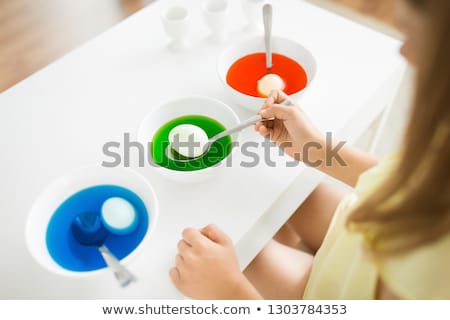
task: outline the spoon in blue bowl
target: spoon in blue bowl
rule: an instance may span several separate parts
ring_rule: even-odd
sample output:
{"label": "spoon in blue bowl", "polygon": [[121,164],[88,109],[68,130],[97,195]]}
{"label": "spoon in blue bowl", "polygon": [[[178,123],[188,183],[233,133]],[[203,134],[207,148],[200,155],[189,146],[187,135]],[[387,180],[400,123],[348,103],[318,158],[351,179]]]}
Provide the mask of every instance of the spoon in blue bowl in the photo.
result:
{"label": "spoon in blue bowl", "polygon": [[124,266],[120,262],[104,243],[108,236],[112,233],[120,235],[125,235],[133,231],[137,225],[137,212],[129,202],[121,198],[110,198],[103,203],[101,213],[95,212],[83,212],[77,215],[72,222],[71,229],[73,235],[76,241],[85,246],[97,247],[107,266],[113,273],[116,279],[122,287],[126,287],[132,282],[136,281],[135,276]]}

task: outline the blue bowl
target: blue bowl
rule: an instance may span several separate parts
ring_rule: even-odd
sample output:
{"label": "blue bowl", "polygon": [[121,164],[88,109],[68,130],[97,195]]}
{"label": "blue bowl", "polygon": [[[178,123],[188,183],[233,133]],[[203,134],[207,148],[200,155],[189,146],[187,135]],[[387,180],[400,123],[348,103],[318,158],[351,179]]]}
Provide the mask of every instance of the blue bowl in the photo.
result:
{"label": "blue bowl", "polygon": [[79,213],[88,211],[95,212],[100,212],[102,205],[107,198],[116,197],[120,197],[130,202],[135,209],[138,215],[138,224],[132,233],[125,235],[110,234],[106,239],[105,244],[118,259],[123,259],[133,252],[145,237],[150,223],[147,209],[142,200],[133,192],[125,188],[114,185],[98,185],[87,188],[75,193],[64,201],[55,211],[49,222],[46,233],[46,243],[48,251],[50,255],[56,263],[66,270],[78,272],[86,272],[101,269],[107,267],[97,248],[93,247],[84,246],[76,241],[71,231],[71,224],[73,220]]}

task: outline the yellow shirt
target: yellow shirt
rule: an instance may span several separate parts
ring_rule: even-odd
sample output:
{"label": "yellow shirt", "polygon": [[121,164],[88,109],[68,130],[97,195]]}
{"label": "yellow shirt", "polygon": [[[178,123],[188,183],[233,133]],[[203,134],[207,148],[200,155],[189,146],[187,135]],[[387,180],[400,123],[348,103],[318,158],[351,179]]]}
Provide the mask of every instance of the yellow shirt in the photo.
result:
{"label": "yellow shirt", "polygon": [[450,234],[429,245],[426,245],[400,256],[388,259],[381,264],[375,264],[364,249],[363,238],[360,234],[347,231],[345,223],[351,208],[361,199],[367,196],[387,177],[398,161],[397,157],[390,157],[365,173],[360,177],[354,193],[347,197],[339,204],[322,245],[315,257],[311,274],[304,295],[304,299],[328,300],[341,299],[375,299],[378,281],[379,277],[400,299],[450,299]]}

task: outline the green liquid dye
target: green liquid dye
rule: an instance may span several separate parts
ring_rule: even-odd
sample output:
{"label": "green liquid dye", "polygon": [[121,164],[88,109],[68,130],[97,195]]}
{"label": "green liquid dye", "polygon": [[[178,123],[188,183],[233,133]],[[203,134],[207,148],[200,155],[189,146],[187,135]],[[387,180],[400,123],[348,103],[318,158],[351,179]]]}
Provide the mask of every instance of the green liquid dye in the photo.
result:
{"label": "green liquid dye", "polygon": [[210,138],[227,129],[222,124],[211,118],[199,115],[189,115],[176,118],[163,125],[155,134],[153,138],[151,152],[153,160],[159,166],[178,171],[194,171],[204,169],[216,165],[229,155],[232,149],[232,140],[230,136],[224,137],[213,143],[208,153],[205,154],[200,158],[185,162],[177,161],[168,157],[166,154],[166,149],[169,145],[169,132],[175,127],[182,124],[189,124],[197,126],[203,129],[209,138]]}

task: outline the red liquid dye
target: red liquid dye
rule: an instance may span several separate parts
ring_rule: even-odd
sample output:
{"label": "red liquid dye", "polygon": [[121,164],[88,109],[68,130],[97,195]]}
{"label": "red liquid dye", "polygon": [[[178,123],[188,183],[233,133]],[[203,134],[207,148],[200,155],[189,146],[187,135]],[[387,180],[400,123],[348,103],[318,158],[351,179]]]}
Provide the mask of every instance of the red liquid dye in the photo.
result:
{"label": "red liquid dye", "polygon": [[[243,57],[234,62],[227,73],[226,81],[232,88],[244,94],[256,97],[261,97],[261,96],[257,89],[257,83],[263,76],[267,74],[266,66],[265,53],[255,53]],[[286,86],[284,92],[289,95],[293,94],[303,89],[307,86],[308,80],[306,72],[300,64],[293,60],[281,54],[273,53],[272,60],[273,65],[270,73],[278,74],[284,81]]]}

